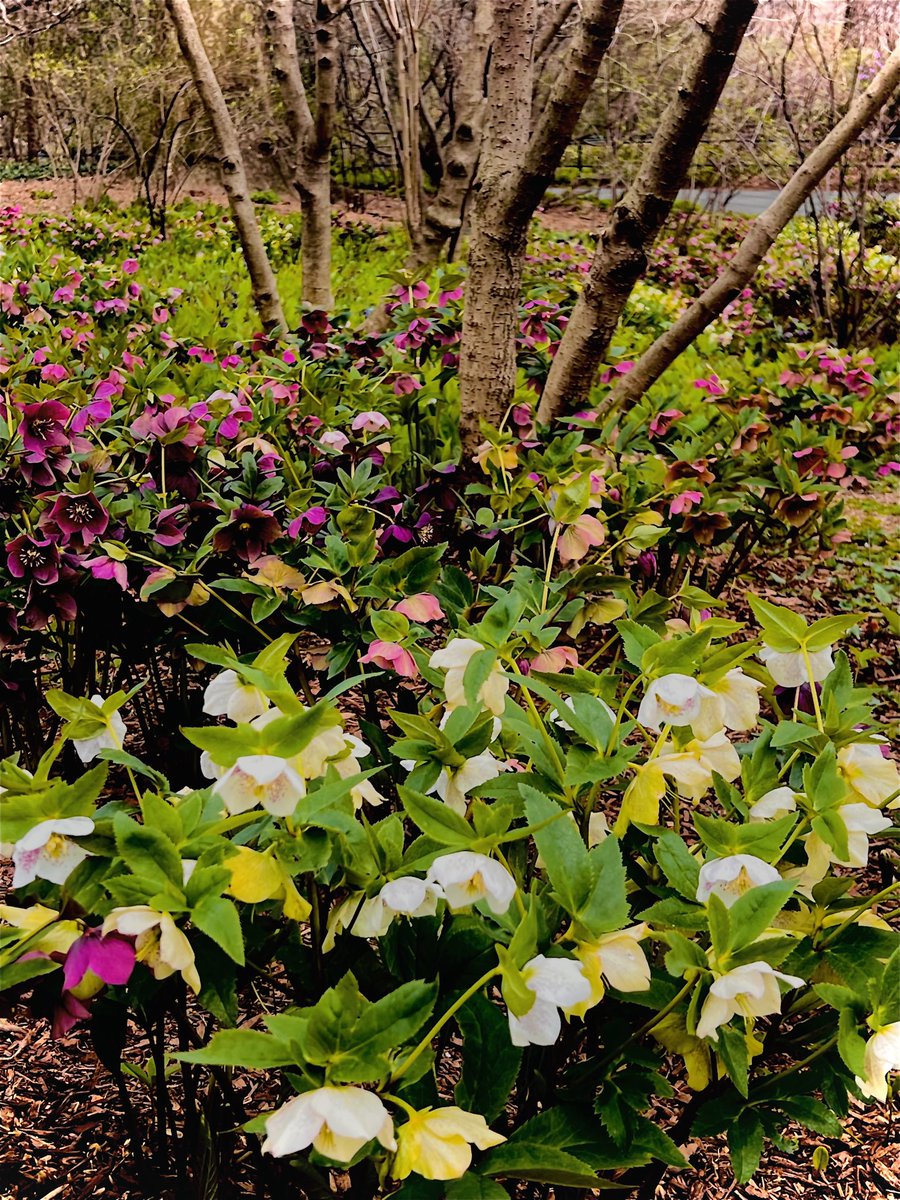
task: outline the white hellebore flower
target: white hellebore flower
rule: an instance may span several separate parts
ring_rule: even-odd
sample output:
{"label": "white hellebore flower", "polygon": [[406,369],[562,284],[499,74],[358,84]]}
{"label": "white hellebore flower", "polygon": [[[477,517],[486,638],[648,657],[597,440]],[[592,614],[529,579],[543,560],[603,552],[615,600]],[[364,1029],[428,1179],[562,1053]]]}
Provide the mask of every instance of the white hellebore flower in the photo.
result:
{"label": "white hellebore flower", "polygon": [[873,806],[880,807],[900,790],[900,773],[895,762],[883,756],[880,743],[853,743],[840,749],[837,754],[838,768],[847,785],[858,798]]}
{"label": "white hellebore flower", "polygon": [[576,953],[584,968],[585,974],[591,986],[591,995],[588,1001],[574,1010],[577,1015],[583,1016],[585,1011],[601,1001],[605,992],[604,979],[613,987],[622,992],[647,991],[651,986],[651,967],[639,942],[647,935],[649,928],[645,922],[627,928],[601,935],[594,941],[578,945]]}
{"label": "white hellebore flower", "polygon": [[251,755],[242,757],[215,784],[213,792],[221,797],[229,814],[239,814],[260,805],[275,816],[290,816],[306,792],[304,779],[285,759],[270,755]]}
{"label": "white hellebore flower", "polygon": [[135,937],[136,958],[150,967],[156,979],[166,979],[177,971],[195,994],[200,991],[201,984],[195,961],[194,952],[186,936],[168,913],[161,913],[146,905],[116,907],[107,916],[102,927],[103,935],[115,930],[125,937]]}
{"label": "white hellebore flower", "polygon": [[[466,706],[464,683],[465,672],[473,656],[486,648],[480,643],[470,638],[453,638],[445,647],[433,653],[428,661],[431,669],[446,669],[444,688],[448,709],[453,709]],[[509,680],[505,678],[499,665],[494,665],[478,693],[477,702],[498,717],[502,715],[509,686]]]}
{"label": "white hellebore flower", "polygon": [[781,1009],[780,979],[791,987],[801,987],[804,980],[778,971],[763,960],[737,967],[716,978],[704,1003],[696,1031],[699,1038],[708,1037],[718,1042],[718,1028],[731,1020],[733,1016],[757,1017],[778,1013]]}
{"label": "white hellebore flower", "polygon": [[692,723],[692,729],[700,737],[709,737],[724,727],[735,732],[753,729],[758,721],[760,705],[759,692],[763,684],[747,675],[741,668],[733,668],[713,685],[704,686],[700,714]]}
{"label": "white hellebore flower", "polygon": [[846,859],[838,858],[835,851],[814,832],[805,839],[806,850],[809,862],[809,875],[804,874],[802,882],[806,883],[815,875],[811,882],[817,882],[824,876],[829,864],[833,862],[840,866],[862,868],[868,864],[869,838],[891,827],[893,821],[866,803],[843,804],[830,811],[840,817],[847,831],[848,855]]}
{"label": "white hellebore flower", "polygon": [[703,797],[712,785],[714,771],[730,782],[740,775],[740,760],[734,747],[723,730],[704,740],[694,738],[679,749],[668,742],[658,756],[659,765],[664,773],[674,778],[680,795],[695,801]]}
{"label": "white hellebore flower", "polygon": [[429,791],[436,793],[442,801],[461,816],[465,816],[468,803],[468,794],[483,783],[495,778],[507,768],[488,751],[485,751],[464,762],[459,768],[444,767],[435,783]]}
{"label": "white hellebore flower", "polygon": [[755,887],[779,881],[782,877],[777,869],[756,856],[749,854],[736,854],[710,860],[700,868],[696,899],[705,905],[714,893],[729,908],[745,893]]}
{"label": "white hellebore flower", "polygon": [[521,973],[527,988],[535,994],[534,1004],[523,1016],[517,1017],[510,1010],[508,1017],[511,1041],[516,1046],[538,1045],[549,1046],[555,1043],[561,1031],[560,1009],[566,1012],[588,1000],[591,994],[591,986],[584,973],[581,963],[566,958],[549,958],[539,954],[524,965]]}
{"label": "white hellebore flower", "polygon": [[887,1075],[892,1071],[900,1070],[900,1020],[881,1028],[866,1042],[864,1061],[865,1079],[856,1077],[856,1083],[864,1095],[883,1102],[887,1099],[888,1086]]}
{"label": "white hellebore flower", "polygon": [[777,819],[797,810],[797,799],[799,794],[786,786],[780,786],[767,792],[752,805],[748,814],[751,821]]}
{"label": "white hellebore flower", "polygon": [[[126,725],[119,712],[115,711],[107,719],[107,727],[100,732],[90,737],[81,739],[73,739],[72,744],[82,763],[90,762],[97,757],[102,749],[121,749],[127,732]],[[104,698],[98,693],[90,697],[92,703],[100,708],[104,702]]]}
{"label": "white hellebore flower", "polygon": [[215,677],[206,687],[204,694],[203,713],[212,716],[225,716],[236,723],[246,723],[267,712],[270,706],[269,701],[259,688],[242,682],[235,670],[227,669]]}
{"label": "white hellebore flower", "polygon": [[501,864],[485,855],[470,851],[461,851],[436,858],[427,872],[426,883],[438,884],[452,911],[464,908],[484,900],[492,912],[499,915],[506,912],[516,891],[516,881]]}
{"label": "white hellebore flower", "polygon": [[383,886],[378,897],[390,913],[409,917],[430,916],[435,914],[438,900],[442,898],[442,890],[434,884],[416,877],[409,876],[390,881]]}
{"label": "white hellebore flower", "polygon": [[809,653],[809,670],[807,666],[806,659],[801,651],[779,652],[764,644],[758,653],[758,657],[766,666],[776,685],[787,688],[797,688],[810,683],[810,671],[814,682],[821,682],[830,674],[834,667],[834,661],[830,647]]}
{"label": "white hellebore flower", "polygon": [[698,681],[689,676],[679,673],[671,673],[651,682],[639,706],[637,717],[640,724],[659,734],[663,725],[684,726],[689,725],[699,716],[703,699],[704,688]]}
{"label": "white hellebore flower", "polygon": [[15,869],[12,884],[13,889],[22,887],[38,878],[57,884],[63,884],[74,869],[88,856],[88,852],[70,839],[74,836],[86,836],[94,831],[94,821],[85,815],[45,820],[32,827],[12,848],[12,857]]}
{"label": "white hellebore flower", "polygon": [[295,1097],[271,1114],[265,1122],[266,1136],[262,1146],[263,1152],[279,1157],[296,1154],[311,1146],[324,1157],[339,1162],[349,1162],[367,1142],[376,1139],[387,1151],[397,1150],[391,1116],[378,1096],[360,1087],[344,1086],[318,1088]]}

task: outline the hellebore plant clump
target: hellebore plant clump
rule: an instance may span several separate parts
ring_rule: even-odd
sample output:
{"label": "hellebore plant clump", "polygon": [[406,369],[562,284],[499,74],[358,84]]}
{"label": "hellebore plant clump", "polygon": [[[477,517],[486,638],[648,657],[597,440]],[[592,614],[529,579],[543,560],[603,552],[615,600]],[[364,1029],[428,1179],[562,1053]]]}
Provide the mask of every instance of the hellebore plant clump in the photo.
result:
{"label": "hellebore plant clump", "polygon": [[[549,431],[535,429],[531,406],[558,342],[587,253],[571,239],[535,243],[520,328],[521,391],[501,430],[487,428],[474,464],[457,465],[456,360],[463,278],[446,267],[426,282],[397,273],[386,333],[364,334],[347,314],[304,313],[284,340],[254,336],[239,312],[199,330],[206,273],[228,280],[234,253],[229,226],[216,212],[184,211],[165,246],[126,214],[33,221],[7,209],[6,281],[0,284],[0,516],[5,568],[0,575],[0,828],[12,889],[0,912],[0,992],[50,1020],[57,1036],[83,1023],[126,1096],[125,1074],[155,1089],[155,1159],[187,1178],[241,1125],[266,1179],[287,1195],[325,1197],[339,1176],[352,1197],[462,1200],[653,1185],[690,1138],[726,1134],[737,1179],[750,1179],[769,1143],[785,1149],[790,1122],[836,1138],[852,1098],[884,1101],[900,1063],[900,948],[889,924],[898,885],[874,882],[873,851],[895,840],[900,781],[868,690],[856,685],[843,643],[861,618],[840,613],[814,620],[752,595],[753,628],[730,618],[720,595],[754,554],[831,547],[843,540],[842,497],[891,472],[893,350],[839,352],[808,327],[773,355],[770,324],[801,282],[776,246],[755,295],[744,297],[638,407],[616,419],[601,416],[608,384],[695,290],[716,245],[699,234],[687,257],[662,244],[632,303],[595,406]],[[274,262],[290,271],[291,225],[266,219]],[[669,1133],[653,1118],[654,1102],[677,1094],[691,1097]],[[233,1072],[265,1072],[265,1086],[245,1112]],[[129,1021],[149,1033],[151,1061],[134,1062]],[[175,1078],[185,1136],[171,1137]],[[345,231],[354,264],[365,233]]]}

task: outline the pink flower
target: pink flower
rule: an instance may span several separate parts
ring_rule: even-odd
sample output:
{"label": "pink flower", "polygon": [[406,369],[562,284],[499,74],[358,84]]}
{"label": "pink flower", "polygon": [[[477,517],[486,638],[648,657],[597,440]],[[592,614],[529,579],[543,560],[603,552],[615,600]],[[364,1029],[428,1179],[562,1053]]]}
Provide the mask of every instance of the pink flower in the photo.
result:
{"label": "pink flower", "polygon": [[121,268],[124,274],[129,275],[135,274],[139,268],[139,262],[135,259],[126,259],[122,264]]}
{"label": "pink flower", "polygon": [[397,643],[375,640],[371,644],[366,654],[359,659],[363,663],[371,663],[386,670],[394,670],[397,674],[410,678],[417,678],[419,673],[414,659],[410,652]]}
{"label": "pink flower", "polygon": [[390,428],[390,420],[381,412],[369,410],[360,413],[352,420],[351,429],[355,432],[380,433]]}
{"label": "pink flower", "polygon": [[559,646],[539,653],[530,663],[530,670],[549,673],[558,673],[568,668],[574,669],[579,665],[577,652],[574,648]]}
{"label": "pink flower", "polygon": [[128,981],[135,962],[135,951],[132,941],[114,933],[102,937],[99,928],[89,929],[71,945],[67,953],[64,966],[64,990],[70,991],[80,985],[89,970],[106,984],[122,985]]}
{"label": "pink flower", "polygon": [[409,286],[399,286],[395,289],[395,293],[404,303],[412,305],[420,301],[428,299],[430,291],[428,283],[423,280],[415,283]]}
{"label": "pink flower", "polygon": [[88,569],[95,578],[115,581],[124,592],[128,590],[128,577],[126,564],[112,559],[105,555],[101,555],[82,561],[82,565]]}
{"label": "pink flower", "polygon": [[71,423],[71,428],[74,433],[82,433],[88,425],[100,425],[111,417],[111,401],[107,399],[95,399],[77,412]]}
{"label": "pink flower", "polygon": [[43,382],[59,383],[68,378],[70,373],[66,367],[60,364],[54,364],[50,363],[43,367],[41,373],[41,378]]}
{"label": "pink flower", "polygon": [[297,538],[303,533],[309,533],[316,534],[329,518],[328,510],[323,506],[317,505],[311,507],[290,522],[287,528],[288,537]]}
{"label": "pink flower", "polygon": [[694,387],[706,391],[709,396],[722,396],[726,394],[729,386],[721,380],[714,372],[706,379],[699,379],[694,381]]}
{"label": "pink flower", "polygon": [[340,453],[349,445],[349,439],[345,434],[337,430],[331,430],[322,434],[318,440],[321,445],[337,452]]}
{"label": "pink flower", "polygon": [[683,412],[677,409],[667,409],[658,414],[649,422],[648,431],[651,437],[661,437],[665,435],[676,421],[685,415]]}
{"label": "pink flower", "polygon": [[694,505],[702,503],[703,497],[702,493],[690,490],[686,490],[674,498],[671,502],[669,508],[669,515],[672,516],[690,512]]}
{"label": "pink flower", "polygon": [[411,620],[426,623],[443,619],[445,615],[436,596],[430,593],[418,593],[405,598],[394,605],[393,609]]}
{"label": "pink flower", "polygon": [[68,447],[69,439],[64,427],[70,416],[70,410],[58,401],[48,400],[22,406],[22,418],[19,431],[30,462],[44,461],[51,447]]}
{"label": "pink flower", "polygon": [[590,548],[601,545],[605,538],[605,529],[600,520],[588,514],[583,514],[572,525],[568,526],[560,538],[558,545],[559,558],[563,562],[578,561],[584,557]]}

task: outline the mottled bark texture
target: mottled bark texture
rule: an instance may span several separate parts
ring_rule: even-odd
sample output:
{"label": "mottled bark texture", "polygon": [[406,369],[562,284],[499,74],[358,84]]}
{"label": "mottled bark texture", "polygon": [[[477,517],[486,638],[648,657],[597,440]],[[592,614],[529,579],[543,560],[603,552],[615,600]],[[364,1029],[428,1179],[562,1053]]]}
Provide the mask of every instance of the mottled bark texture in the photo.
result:
{"label": "mottled bark texture", "polygon": [[513,400],[515,383],[515,341],[522,270],[529,223],[557,168],[574,130],[618,23],[623,0],[584,0],[581,24],[544,109],[529,135],[529,120],[533,91],[533,57],[536,15],[534,0],[496,0],[489,81],[487,130],[475,187],[474,221],[469,256],[460,365],[461,433],[464,450],[470,452],[479,443],[481,419],[498,426]]}
{"label": "mottled bark texture", "polygon": [[760,263],[790,219],[802,206],[832,167],[877,115],[900,85],[900,47],[899,43],[870,84],[854,101],[845,115],[824,139],[806,158],[774,201],[751,225],[736,253],[719,276],[663,335],[651,345],[628,375],[622,377],[613,390],[605,407],[609,411],[633,405],[691,343],[723,310],[752,279]]}
{"label": "mottled bark texture", "polygon": [[331,286],[331,189],[330,162],[336,99],[339,49],[336,34],[337,0],[316,0],[314,33],[315,75],[315,114],[311,110],[300,70],[292,0],[269,0],[263,11],[271,46],[273,71],[280,88],[287,126],[293,142],[292,184],[300,198],[303,223],[301,255],[302,272],[301,301],[308,308],[329,310],[333,305]]}
{"label": "mottled bark texture", "polygon": [[269,331],[286,325],[275,278],[269,262],[252,203],[237,133],[227,108],[222,91],[205,50],[194,17],[189,0],[165,0],[167,9],[174,25],[181,52],[188,66],[214,136],[223,185],[226,192],[250,278],[253,299],[264,328]]}
{"label": "mottled bark texture", "polygon": [[648,252],[667,219],[731,73],[740,44],[757,6],[757,0],[723,0],[709,21],[699,20],[699,41],[630,188],[613,209],[599,237],[591,268],[551,367],[538,410],[538,420],[546,423],[565,412],[583,407],[630,293],[646,269]]}

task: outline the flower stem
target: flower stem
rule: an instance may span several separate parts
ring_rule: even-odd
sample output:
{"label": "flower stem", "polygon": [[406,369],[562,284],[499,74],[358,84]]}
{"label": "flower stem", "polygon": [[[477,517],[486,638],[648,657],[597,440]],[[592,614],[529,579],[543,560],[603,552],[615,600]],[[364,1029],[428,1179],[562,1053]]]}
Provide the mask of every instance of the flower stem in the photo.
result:
{"label": "flower stem", "polygon": [[867,899],[855,909],[851,913],[843,922],[830,932],[828,936],[819,944],[819,949],[827,948],[839,935],[863,913],[885,898],[896,892],[900,889],[900,881],[897,881]]}
{"label": "flower stem", "polygon": [[487,972],[466,989],[449,1008],[434,1024],[401,1064],[395,1069],[390,1078],[391,1084],[402,1078],[443,1027],[468,1000],[485,986],[489,981],[500,973],[500,969],[498,965]]}

